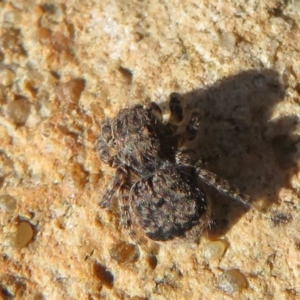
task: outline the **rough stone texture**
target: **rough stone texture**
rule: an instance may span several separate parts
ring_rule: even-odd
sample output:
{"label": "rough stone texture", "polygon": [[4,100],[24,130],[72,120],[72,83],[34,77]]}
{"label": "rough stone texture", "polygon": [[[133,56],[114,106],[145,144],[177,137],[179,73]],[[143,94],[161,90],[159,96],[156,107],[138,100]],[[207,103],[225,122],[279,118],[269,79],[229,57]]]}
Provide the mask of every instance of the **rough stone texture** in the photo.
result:
{"label": "rough stone texture", "polygon": [[[86,1],[72,0],[66,1],[12,0],[0,2],[0,188],[0,297],[6,299],[102,299],[300,299],[300,204],[299,200],[300,176],[298,164],[300,156],[299,132],[300,56],[299,0],[239,1],[137,1]],[[99,195],[114,172],[100,162],[94,149],[101,122],[107,117],[113,117],[119,109],[137,103],[157,102],[162,105],[166,118],[168,94],[175,91],[182,93],[186,112],[197,110],[203,112],[203,124],[199,136],[197,148],[207,167],[238,186],[252,197],[255,208],[249,211],[212,191],[214,221],[211,228],[203,236],[199,245],[182,242],[175,246],[171,243],[152,244],[148,242],[140,243],[140,259],[133,264],[120,264],[109,255],[111,247],[121,241],[129,241],[129,236],[118,227],[118,215],[108,213],[98,208]],[[247,287],[231,295],[219,288],[217,280],[225,271],[238,269],[247,282]],[[207,261],[203,254],[205,244],[220,237],[228,242],[226,253],[219,260]],[[15,246],[16,235],[21,222],[28,222],[33,230],[33,237],[27,246],[20,249]]]}

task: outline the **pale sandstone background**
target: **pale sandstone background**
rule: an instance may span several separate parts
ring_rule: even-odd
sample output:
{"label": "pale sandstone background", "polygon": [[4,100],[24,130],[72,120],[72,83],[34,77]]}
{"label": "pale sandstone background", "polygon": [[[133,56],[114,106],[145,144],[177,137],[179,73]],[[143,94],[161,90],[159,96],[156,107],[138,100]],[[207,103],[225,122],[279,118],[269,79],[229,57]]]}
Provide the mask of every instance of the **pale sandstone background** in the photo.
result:
{"label": "pale sandstone background", "polygon": [[[1,139],[0,162],[0,293],[3,299],[300,299],[299,172],[298,166],[300,151],[299,137],[300,47],[299,0],[277,1],[175,1],[105,1],[55,1],[0,1],[0,133]],[[106,117],[113,117],[119,109],[133,104],[154,101],[161,103],[167,117],[168,95],[174,91],[184,94],[183,100],[187,113],[195,109],[203,113],[203,123],[196,146],[207,167],[235,184],[252,197],[256,208],[249,211],[212,191],[214,224],[211,231],[204,234],[199,245],[181,244],[141,245],[128,250],[135,257],[131,260],[116,245],[119,241],[130,242],[127,233],[120,230],[117,215],[100,210],[97,202],[113,171],[100,162],[94,149],[101,122]],[[228,247],[225,253],[209,259],[210,240],[224,239]],[[227,285],[222,278],[231,269],[239,269],[236,286]],[[111,249],[121,252],[114,256]]]}

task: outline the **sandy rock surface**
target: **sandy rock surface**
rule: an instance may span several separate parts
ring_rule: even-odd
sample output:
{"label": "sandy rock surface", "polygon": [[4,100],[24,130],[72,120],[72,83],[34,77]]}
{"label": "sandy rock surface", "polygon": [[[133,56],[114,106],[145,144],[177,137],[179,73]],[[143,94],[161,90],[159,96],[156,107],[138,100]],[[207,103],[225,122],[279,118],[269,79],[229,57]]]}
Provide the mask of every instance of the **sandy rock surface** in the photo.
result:
{"label": "sandy rock surface", "polygon": [[[142,1],[72,0],[66,1],[10,0],[0,2],[0,253],[0,299],[136,299],[272,299],[300,299],[300,233],[299,169],[300,147],[299,105],[300,83],[300,4],[299,0],[237,1]],[[208,169],[218,174],[251,196],[254,208],[249,209],[211,190],[213,226],[203,234],[199,244],[166,242],[158,245],[150,242],[141,244],[131,239],[119,225],[119,215],[98,208],[99,199],[114,171],[99,160],[95,147],[102,121],[113,116],[122,108],[138,103],[158,102],[168,118],[168,95],[175,91],[180,93],[187,117],[194,110],[201,112],[203,120],[195,147]]]}

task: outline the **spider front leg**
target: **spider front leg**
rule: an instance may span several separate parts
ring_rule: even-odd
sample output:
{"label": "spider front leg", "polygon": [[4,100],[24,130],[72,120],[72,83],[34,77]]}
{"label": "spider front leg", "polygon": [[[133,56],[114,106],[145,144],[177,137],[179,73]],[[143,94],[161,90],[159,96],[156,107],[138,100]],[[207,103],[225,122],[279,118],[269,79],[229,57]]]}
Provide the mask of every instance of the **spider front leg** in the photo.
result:
{"label": "spider front leg", "polygon": [[220,178],[215,174],[200,167],[196,167],[196,172],[199,178],[207,185],[212,187],[216,189],[221,193],[226,195],[233,199],[238,201],[244,204],[245,206],[250,207],[251,205],[249,196],[241,193],[238,189],[234,187],[227,181],[221,178]]}
{"label": "spider front leg", "polygon": [[[183,143],[193,140],[197,137],[200,128],[201,122],[201,116],[199,112],[193,112],[189,120],[185,126],[184,131],[180,133],[179,132],[178,138],[179,136],[179,142],[180,146],[185,144]],[[180,123],[185,123],[183,122],[184,118],[184,112],[182,104],[182,99],[183,97],[179,94],[174,92],[170,94],[169,107],[171,115],[170,118],[170,122],[175,124],[177,124],[172,126],[180,126]]]}
{"label": "spider front leg", "polygon": [[106,208],[110,207],[113,197],[115,193],[121,186],[130,181],[130,175],[129,171],[125,165],[118,167],[108,186],[99,203],[100,207],[102,208]]}
{"label": "spider front leg", "polygon": [[163,118],[161,108],[154,102],[150,102],[147,106],[147,107],[157,119],[158,120],[161,122],[163,121]]}

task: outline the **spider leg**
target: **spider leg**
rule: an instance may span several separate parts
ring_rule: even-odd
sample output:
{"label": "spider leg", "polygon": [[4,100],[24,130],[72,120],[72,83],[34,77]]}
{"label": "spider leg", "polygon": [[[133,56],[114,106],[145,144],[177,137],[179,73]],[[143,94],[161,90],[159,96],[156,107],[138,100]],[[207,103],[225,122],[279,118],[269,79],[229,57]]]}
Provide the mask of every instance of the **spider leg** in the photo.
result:
{"label": "spider leg", "polygon": [[101,208],[107,208],[110,206],[111,202],[116,190],[118,190],[124,183],[129,181],[130,177],[129,171],[128,170],[126,166],[121,166],[119,167],[118,167],[107,188],[105,192],[102,196],[100,201],[99,204]]}
{"label": "spider leg", "polygon": [[196,167],[196,172],[198,176],[206,185],[211,186],[217,190],[221,193],[226,195],[242,203],[246,206],[248,207],[252,206],[250,202],[250,197],[247,195],[243,194],[236,188],[229,184],[229,182],[225,180],[220,178],[215,174],[200,167]]}
{"label": "spider leg", "polygon": [[186,165],[193,166],[200,161],[197,159],[196,152],[192,149],[190,149],[182,148],[175,153],[175,158],[176,164],[181,165]]}
{"label": "spider leg", "polygon": [[160,107],[154,102],[150,102],[147,106],[147,108],[151,110],[152,114],[161,122],[163,121],[162,112]]}
{"label": "spider leg", "polygon": [[181,103],[181,95],[178,93],[174,92],[170,94],[169,99],[169,107],[171,114],[170,118],[173,122],[178,123],[180,123],[183,119],[183,109]]}
{"label": "spider leg", "polygon": [[130,212],[130,196],[129,198],[130,190],[130,186],[125,183],[120,186],[118,198],[119,203],[120,219],[122,227],[126,229],[131,237],[131,238],[135,238],[136,234],[133,227],[132,220]]}

